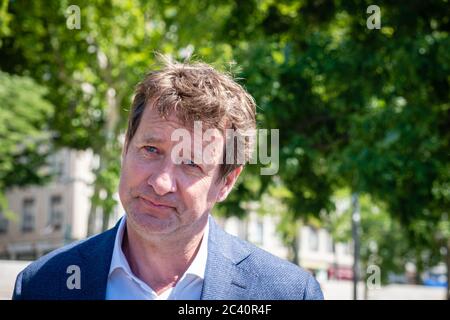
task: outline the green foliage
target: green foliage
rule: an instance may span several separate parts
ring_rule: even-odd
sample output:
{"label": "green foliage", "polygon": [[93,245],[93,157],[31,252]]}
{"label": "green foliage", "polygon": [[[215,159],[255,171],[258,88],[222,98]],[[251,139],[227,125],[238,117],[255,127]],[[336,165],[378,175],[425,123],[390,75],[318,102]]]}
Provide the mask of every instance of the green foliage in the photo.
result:
{"label": "green foliage", "polygon": [[46,156],[49,149],[48,141],[50,133],[48,131],[48,118],[52,115],[53,107],[44,97],[47,91],[44,87],[37,85],[31,78],[12,75],[0,71],[0,99],[1,103],[0,114],[0,205],[4,210],[8,207],[4,193],[8,187],[43,183],[48,176],[42,169],[46,162]]}
{"label": "green foliage", "polygon": [[[332,193],[342,187],[350,188],[354,192],[370,194],[374,202],[386,208],[396,225],[388,224],[389,228],[400,228],[407,237],[409,249],[417,257],[426,254],[430,263],[437,261],[429,257],[440,257],[439,248],[446,241],[436,242],[433,232],[438,224],[443,226],[449,206],[449,91],[450,42],[448,37],[449,21],[446,13],[448,4],[438,1],[430,2],[414,1],[408,4],[380,2],[382,29],[373,31],[366,28],[366,8],[371,4],[367,1],[351,1],[347,2],[285,1],[270,2],[260,1],[250,30],[244,27],[236,36],[230,33],[238,62],[242,65],[246,85],[259,102],[262,115],[259,119],[267,127],[280,129],[281,162],[279,174],[287,188],[294,194],[294,198],[287,201],[290,209],[285,213],[301,217],[333,211]],[[367,226],[365,232],[371,233],[387,229],[386,225],[373,223]]]}

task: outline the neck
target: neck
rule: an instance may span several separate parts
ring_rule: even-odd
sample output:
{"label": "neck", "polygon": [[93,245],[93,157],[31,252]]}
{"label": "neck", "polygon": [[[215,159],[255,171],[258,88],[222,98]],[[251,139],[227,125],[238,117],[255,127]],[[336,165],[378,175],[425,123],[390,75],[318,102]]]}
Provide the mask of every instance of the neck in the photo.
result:
{"label": "neck", "polygon": [[123,237],[122,248],[132,271],[136,276],[150,286],[158,295],[167,289],[176,285],[178,281],[188,268],[196,256],[199,250],[207,220],[200,224],[198,229],[192,234],[185,236],[178,234],[176,239],[169,237],[162,239],[151,239],[141,237],[127,222]]}

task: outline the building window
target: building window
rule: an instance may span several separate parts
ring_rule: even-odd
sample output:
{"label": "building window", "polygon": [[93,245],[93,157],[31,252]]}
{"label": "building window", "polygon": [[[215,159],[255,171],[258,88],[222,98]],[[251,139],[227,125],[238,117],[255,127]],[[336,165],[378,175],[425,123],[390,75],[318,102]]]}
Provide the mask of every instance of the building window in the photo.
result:
{"label": "building window", "polygon": [[260,218],[256,221],[255,228],[254,243],[259,245],[263,245],[264,239],[264,227],[263,222]]}
{"label": "building window", "polygon": [[331,234],[327,232],[326,235],[326,251],[330,253],[336,252],[335,251],[335,247],[332,235]]}
{"label": "building window", "polygon": [[50,202],[49,224],[55,232],[56,231],[61,230],[63,221],[62,202],[62,198],[60,195],[56,195],[51,197]]}
{"label": "building window", "polygon": [[64,172],[64,164],[63,153],[59,153],[53,154],[48,157],[48,163],[51,175],[53,175],[54,176],[56,181],[60,181],[62,179]]}
{"label": "building window", "polygon": [[8,229],[9,220],[7,219],[6,218],[2,212],[0,210],[0,234],[4,234],[7,233]]}
{"label": "building window", "polygon": [[318,231],[316,228],[310,227],[309,230],[308,244],[309,250],[314,252],[318,251],[319,247],[319,240]]}
{"label": "building window", "polygon": [[34,209],[35,211],[35,203],[34,199],[30,198],[28,198],[23,200],[23,208],[22,213],[23,211],[22,218],[23,218],[22,223],[22,232],[31,232],[34,230],[35,218]]}
{"label": "building window", "polygon": [[240,218],[238,221],[238,226],[237,235],[239,238],[247,240],[248,238],[248,218],[245,218],[241,220]]}
{"label": "building window", "polygon": [[353,241],[349,241],[345,243],[344,244],[344,254],[349,255],[353,255],[354,251],[354,246]]}

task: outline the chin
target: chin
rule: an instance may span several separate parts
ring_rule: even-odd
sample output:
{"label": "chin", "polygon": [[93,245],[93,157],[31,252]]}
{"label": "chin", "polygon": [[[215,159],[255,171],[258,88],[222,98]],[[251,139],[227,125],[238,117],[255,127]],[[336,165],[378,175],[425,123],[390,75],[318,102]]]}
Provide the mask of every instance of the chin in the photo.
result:
{"label": "chin", "polygon": [[170,233],[174,230],[176,226],[175,222],[171,217],[161,218],[157,216],[150,213],[146,213],[136,212],[130,211],[127,216],[127,219],[130,220],[131,225],[140,235],[144,237],[154,235],[161,235]]}

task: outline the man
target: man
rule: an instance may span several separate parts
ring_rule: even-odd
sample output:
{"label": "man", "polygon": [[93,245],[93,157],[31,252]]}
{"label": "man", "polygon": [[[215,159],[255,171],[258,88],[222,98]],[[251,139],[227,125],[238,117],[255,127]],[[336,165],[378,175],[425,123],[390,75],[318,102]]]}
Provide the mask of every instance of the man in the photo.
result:
{"label": "man", "polygon": [[243,156],[246,160],[252,148],[252,139],[246,139],[230,158],[230,147],[237,143],[224,132],[231,130],[243,132],[256,128],[255,104],[251,96],[229,76],[219,72],[208,65],[200,63],[182,63],[166,61],[162,69],[151,73],[138,85],[132,106],[123,150],[119,194],[126,214],[113,229],[83,241],[59,249],[37,260],[17,276],[13,299],[272,299],[323,299],[322,292],[316,280],[309,273],[250,244],[226,233],[218,227],[210,213],[215,204],[226,199],[244,166],[237,159]]}

